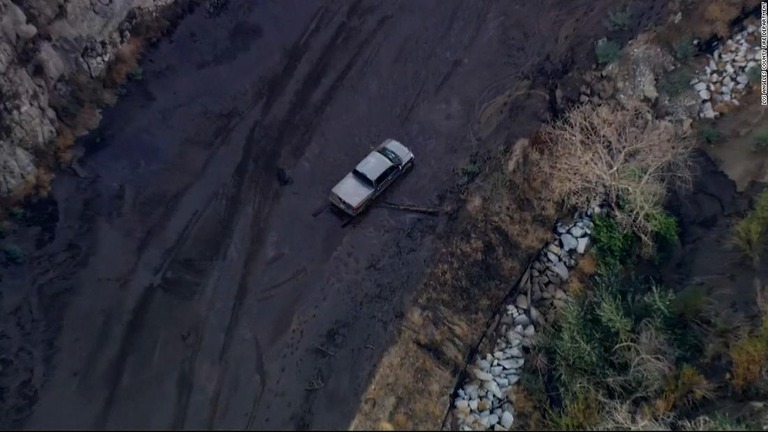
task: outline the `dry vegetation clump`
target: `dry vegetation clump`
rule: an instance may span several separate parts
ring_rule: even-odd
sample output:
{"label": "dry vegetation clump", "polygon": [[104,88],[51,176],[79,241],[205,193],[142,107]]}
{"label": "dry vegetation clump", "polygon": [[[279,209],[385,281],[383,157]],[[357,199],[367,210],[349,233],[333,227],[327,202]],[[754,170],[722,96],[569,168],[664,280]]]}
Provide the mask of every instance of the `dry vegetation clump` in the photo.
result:
{"label": "dry vegetation clump", "polygon": [[126,82],[130,74],[138,69],[138,62],[144,50],[144,44],[143,40],[137,37],[131,37],[123,46],[119,48],[112,63],[108,69],[107,76],[107,82],[110,87],[120,87]]}
{"label": "dry vegetation clump", "polygon": [[689,137],[679,132],[671,123],[655,119],[650,109],[641,103],[626,107],[596,106],[586,105],[575,108],[564,119],[545,128],[543,135],[546,145],[538,146],[536,164],[541,176],[548,179],[551,192],[555,198],[568,206],[581,208],[597,196],[604,196],[613,208],[615,220],[625,232],[634,232],[644,244],[642,250],[646,256],[653,250],[654,241],[653,232],[660,230],[660,225],[668,224],[662,206],[671,187],[688,186],[691,180],[690,154],[693,144]]}

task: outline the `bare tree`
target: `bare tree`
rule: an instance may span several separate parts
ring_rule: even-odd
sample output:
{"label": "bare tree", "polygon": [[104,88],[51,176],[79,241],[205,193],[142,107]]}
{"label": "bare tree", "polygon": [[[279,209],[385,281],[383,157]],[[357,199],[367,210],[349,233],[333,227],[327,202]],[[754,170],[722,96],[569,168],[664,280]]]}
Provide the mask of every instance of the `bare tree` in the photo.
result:
{"label": "bare tree", "polygon": [[669,122],[656,119],[648,106],[638,103],[620,107],[584,105],[571,110],[561,121],[547,126],[543,131],[541,144],[535,147],[532,159],[538,173],[548,178],[549,188],[554,198],[570,206],[582,207],[597,197],[604,196],[613,208],[617,222],[623,229],[633,231],[643,240],[643,253],[652,252],[654,226],[670,187],[690,186],[691,176],[690,154],[693,144],[687,133],[682,133]]}

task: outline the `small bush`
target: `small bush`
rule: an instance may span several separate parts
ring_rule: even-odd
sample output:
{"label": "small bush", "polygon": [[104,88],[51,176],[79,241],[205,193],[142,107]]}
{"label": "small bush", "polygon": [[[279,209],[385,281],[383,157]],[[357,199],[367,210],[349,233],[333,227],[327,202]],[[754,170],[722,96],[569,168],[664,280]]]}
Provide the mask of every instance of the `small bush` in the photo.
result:
{"label": "small bush", "polygon": [[595,48],[595,53],[597,60],[598,64],[605,65],[610,63],[614,61],[619,58],[621,49],[618,43],[603,38],[596,43]]}
{"label": "small bush", "polygon": [[711,398],[713,387],[701,373],[695,368],[688,364],[684,364],[680,370],[668,383],[661,397],[656,400],[655,407],[658,413],[668,413],[674,408],[682,406],[690,406],[694,403],[706,398]]}
{"label": "small bush", "polygon": [[705,122],[700,124],[697,129],[697,134],[700,140],[701,140],[708,144],[713,144],[717,142],[720,138],[720,134],[715,125],[709,122]]}
{"label": "small bush", "polygon": [[662,243],[671,244],[675,244],[679,242],[677,220],[671,215],[663,211],[656,212],[650,216],[651,230]]}
{"label": "small bush", "polygon": [[137,67],[137,68],[131,71],[130,71],[128,75],[129,79],[136,81],[142,81],[143,79],[143,69],[139,67]]}
{"label": "small bush", "polygon": [[755,268],[758,264],[765,246],[765,238],[768,231],[768,190],[765,190],[757,197],[755,207],[752,211],[741,220],[735,224],[732,230],[732,241],[752,263]]}
{"label": "small bush", "polygon": [[21,263],[24,259],[25,256],[21,248],[14,244],[8,244],[3,247],[3,254],[6,260],[11,263],[16,264]]}
{"label": "small bush", "polygon": [[631,22],[631,13],[628,6],[625,8],[620,10],[614,11],[609,13],[609,17],[605,24],[607,28],[611,31],[623,31],[628,29]]}
{"label": "small bush", "polygon": [[747,70],[746,74],[749,80],[749,81],[752,85],[756,85],[760,83],[761,75],[761,71],[759,67],[758,66],[754,66]]}
{"label": "small bush", "polygon": [[542,134],[546,144],[534,149],[531,160],[543,177],[548,179],[549,192],[555,200],[573,207],[580,207],[601,194],[612,208],[612,215],[622,232],[633,232],[642,242],[642,255],[649,257],[654,254],[656,230],[664,227],[659,225],[662,206],[670,189],[687,187],[691,180],[691,141],[669,122],[656,119],[648,106],[640,104],[631,104],[625,107],[618,107],[582,105],[573,109],[561,120],[544,128]]}
{"label": "small bush", "polygon": [[665,75],[660,81],[659,87],[662,92],[673,98],[681,95],[692,88],[690,84],[693,74],[686,68],[679,68]]}
{"label": "small bush", "polygon": [[12,207],[9,212],[10,217],[14,220],[18,222],[22,221],[26,218],[27,214],[25,209],[21,207],[15,206],[17,207]]}
{"label": "small bush", "polygon": [[673,44],[673,48],[675,53],[675,57],[679,60],[683,62],[688,61],[694,57],[696,53],[696,49],[693,43],[693,39],[689,35],[678,40]]}
{"label": "small bush", "polygon": [[755,139],[753,146],[753,151],[763,151],[768,150],[768,130],[765,130],[758,133]]}
{"label": "small bush", "polygon": [[605,216],[598,216],[594,218],[594,226],[591,234],[598,263],[603,269],[617,269],[631,262],[634,257],[634,253],[636,245],[634,236],[630,233],[622,232],[617,224],[612,218]]}
{"label": "small bush", "polygon": [[729,350],[732,368],[731,384],[736,391],[743,392],[759,381],[768,362],[768,320],[764,319],[762,325],[754,335],[748,336],[738,341]]}

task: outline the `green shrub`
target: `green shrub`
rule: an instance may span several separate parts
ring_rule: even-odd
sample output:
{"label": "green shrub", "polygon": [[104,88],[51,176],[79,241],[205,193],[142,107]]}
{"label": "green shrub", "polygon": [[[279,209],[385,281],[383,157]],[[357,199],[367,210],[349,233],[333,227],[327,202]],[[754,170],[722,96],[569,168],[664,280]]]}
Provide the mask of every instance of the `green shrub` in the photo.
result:
{"label": "green shrub", "polygon": [[692,88],[690,83],[693,77],[693,73],[687,68],[679,68],[665,75],[660,81],[659,87],[662,92],[673,98],[681,95]]}
{"label": "green shrub", "polygon": [[136,81],[142,81],[143,79],[143,69],[139,67],[137,67],[137,68],[129,72],[128,75],[129,79]]}
{"label": "green shrub", "polygon": [[713,123],[707,122],[699,124],[697,130],[697,134],[700,140],[701,140],[708,144],[713,144],[717,142],[720,138],[720,133],[716,128]]}
{"label": "green shrub", "polygon": [[651,217],[651,228],[658,239],[668,244],[675,244],[679,242],[677,221],[672,215],[662,210],[654,213]]}
{"label": "green shrub", "polygon": [[605,24],[607,28],[611,31],[620,31],[627,30],[631,22],[631,13],[628,6],[626,8],[614,11],[609,13],[609,17]]}
{"label": "green shrub", "polygon": [[7,261],[16,264],[21,263],[24,259],[25,256],[21,248],[16,245],[12,244],[8,244],[3,247],[3,255]]}
{"label": "green shrub", "polygon": [[595,46],[595,52],[598,63],[602,65],[608,64],[614,61],[619,57],[621,48],[618,43],[603,38],[598,41]]}
{"label": "green shrub", "polygon": [[753,151],[764,151],[768,149],[768,129],[763,131],[759,132],[757,136],[753,145]]}
{"label": "green shrub", "polygon": [[10,209],[9,214],[12,219],[18,221],[23,221],[26,217],[26,211],[21,207],[14,207]]}
{"label": "green shrub", "polygon": [[673,44],[673,48],[675,53],[675,57],[679,60],[685,62],[693,58],[696,54],[696,50],[694,45],[693,40],[689,35],[678,40]]}
{"label": "green shrub", "polygon": [[599,215],[593,219],[594,226],[591,234],[598,264],[603,267],[606,271],[620,268],[630,263],[635,257],[637,243],[636,238],[632,233],[622,232],[614,219],[604,215]]}
{"label": "green shrub", "polygon": [[732,230],[732,241],[742,252],[746,256],[752,261],[753,265],[757,265],[764,249],[765,243],[766,232],[768,232],[768,190],[765,190],[757,197],[754,209],[741,220],[735,224]]}
{"label": "green shrub", "polygon": [[761,78],[761,71],[759,67],[758,66],[754,66],[747,70],[746,74],[751,84],[755,85],[759,83]]}

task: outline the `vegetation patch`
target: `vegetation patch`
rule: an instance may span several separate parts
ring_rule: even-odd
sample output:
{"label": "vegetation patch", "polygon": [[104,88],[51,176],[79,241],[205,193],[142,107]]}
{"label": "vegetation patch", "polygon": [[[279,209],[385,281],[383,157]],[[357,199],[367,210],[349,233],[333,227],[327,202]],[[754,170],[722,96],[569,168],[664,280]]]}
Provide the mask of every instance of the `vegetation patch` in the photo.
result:
{"label": "vegetation patch", "polygon": [[665,218],[662,206],[671,187],[684,187],[690,185],[691,176],[690,157],[692,141],[668,122],[655,119],[650,109],[644,104],[629,104],[625,107],[597,106],[586,105],[575,108],[562,120],[546,127],[542,135],[545,145],[538,146],[534,159],[538,170],[549,180],[550,192],[556,200],[571,208],[582,208],[597,196],[603,196],[613,211],[615,223],[621,232],[631,233],[639,238],[641,255],[652,256],[657,238],[655,233],[660,232],[663,237],[670,237],[673,227],[669,219]]}
{"label": "vegetation patch", "polygon": [[597,41],[595,45],[595,53],[597,60],[598,64],[605,65],[611,63],[619,58],[620,54],[621,48],[619,44],[613,41],[604,38]]}
{"label": "vegetation patch", "polygon": [[[521,381],[527,390],[524,399],[541,401],[540,417],[534,419],[527,411],[519,428],[548,428],[563,430],[751,430],[758,428],[759,414],[742,410],[736,414],[714,408],[768,398],[768,318],[764,315],[754,326],[741,328],[723,327],[719,310],[709,305],[706,293],[694,288],[674,292],[651,278],[637,275],[634,269],[642,262],[642,238],[629,226],[621,224],[614,214],[595,217],[592,238],[594,245],[591,254],[597,262],[596,271],[587,279],[584,289],[574,292],[551,327],[547,328],[531,356],[538,368],[527,369]],[[768,230],[768,194],[768,190],[759,196],[752,211],[734,226],[734,241],[752,261],[762,253]],[[651,231],[656,238],[677,239],[677,223],[671,215],[663,212]],[[535,385],[537,375],[549,386]],[[713,347],[725,347],[716,355],[712,354]]]}

